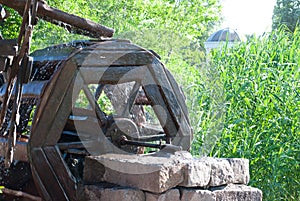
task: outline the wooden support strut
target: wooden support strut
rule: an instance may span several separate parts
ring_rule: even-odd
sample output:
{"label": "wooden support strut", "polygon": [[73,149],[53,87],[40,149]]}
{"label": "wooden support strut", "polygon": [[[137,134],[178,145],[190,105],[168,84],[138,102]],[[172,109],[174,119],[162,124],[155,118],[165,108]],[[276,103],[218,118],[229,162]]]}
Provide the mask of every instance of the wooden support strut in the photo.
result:
{"label": "wooden support strut", "polygon": [[[45,20],[57,25],[64,26],[70,32],[85,35],[94,38],[109,37],[113,37],[114,30],[110,28],[104,26],[87,19],[82,18],[75,15],[70,14],[55,8],[49,6],[43,1],[38,1],[38,5],[37,16]],[[23,14],[24,8],[27,0],[0,0],[0,4],[10,7],[17,11],[21,15]]]}

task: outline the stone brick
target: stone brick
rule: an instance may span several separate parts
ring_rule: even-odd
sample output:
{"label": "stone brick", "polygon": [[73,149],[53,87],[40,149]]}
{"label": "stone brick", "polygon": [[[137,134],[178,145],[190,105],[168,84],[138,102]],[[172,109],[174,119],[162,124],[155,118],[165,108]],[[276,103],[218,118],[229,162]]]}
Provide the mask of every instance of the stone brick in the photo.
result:
{"label": "stone brick", "polygon": [[145,193],[146,197],[146,201],[180,201],[180,193],[178,189],[171,189],[165,192],[166,193],[158,194],[149,193],[147,192]]}
{"label": "stone brick", "polygon": [[145,201],[145,196],[144,192],[136,189],[128,188],[122,188],[118,187],[110,188],[104,188],[100,186],[92,185],[85,185],[84,190],[83,197],[80,199],[86,201],[86,200],[93,201],[118,201],[116,200],[123,201]]}
{"label": "stone brick", "polygon": [[221,188],[216,188],[213,192],[216,197],[216,201],[262,201],[262,191],[256,188],[244,185],[231,184]]}
{"label": "stone brick", "polygon": [[250,179],[249,168],[249,161],[248,159],[236,158],[229,158],[227,159],[226,159],[229,163],[232,169],[234,174],[233,183],[238,184],[243,184],[247,185],[248,184]]}
{"label": "stone brick", "polygon": [[85,157],[84,177],[85,184],[86,183],[94,183],[103,181],[103,176],[105,172],[105,168],[102,164],[90,157]]}
{"label": "stone brick", "polygon": [[181,200],[182,201],[216,201],[215,195],[210,191],[209,190],[191,189],[183,189],[181,192],[182,195]]}
{"label": "stone brick", "polygon": [[219,186],[228,184],[233,183],[234,179],[234,175],[233,170],[230,165],[229,161],[224,159],[214,158],[205,158],[205,160],[209,160],[211,164],[211,176],[209,184],[210,187]]}
{"label": "stone brick", "polygon": [[[123,186],[127,186],[139,189],[156,193],[161,193],[176,186],[182,182],[184,178],[182,172],[183,164],[179,163],[178,160],[162,157],[132,155],[110,154],[104,154],[106,155],[94,156],[86,157],[86,160],[93,160],[94,162],[89,162],[85,164],[84,177],[84,182],[92,182],[92,183],[104,181],[117,184]],[[95,166],[97,166],[98,172],[95,171]]]}
{"label": "stone brick", "polygon": [[209,161],[205,159],[197,159],[191,158],[193,159],[186,159],[181,161],[184,165],[184,170],[183,168],[184,174],[184,180],[180,185],[180,186],[189,187],[204,187],[208,186],[210,179],[211,169],[211,165]]}

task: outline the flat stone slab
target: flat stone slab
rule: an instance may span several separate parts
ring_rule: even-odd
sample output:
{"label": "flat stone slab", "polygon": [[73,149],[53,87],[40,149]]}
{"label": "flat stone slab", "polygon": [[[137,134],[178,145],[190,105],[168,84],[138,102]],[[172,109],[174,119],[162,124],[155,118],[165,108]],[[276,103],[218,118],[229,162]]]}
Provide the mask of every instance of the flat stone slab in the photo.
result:
{"label": "flat stone slab", "polygon": [[245,185],[235,184],[231,184],[226,186],[221,187],[217,187],[210,189],[184,188],[174,188],[167,191],[163,193],[157,194],[139,190],[127,187],[106,187],[95,185],[85,185],[80,199],[79,201],[119,201],[262,201],[262,193],[259,189],[251,187]]}
{"label": "flat stone slab", "polygon": [[97,156],[89,156],[85,158],[84,177],[84,182],[88,183],[107,182],[116,184],[122,186],[127,186],[155,193],[161,193],[177,186],[190,187],[201,187],[205,188],[221,186],[234,183],[237,184],[248,184],[250,176],[249,175],[249,162],[247,159],[233,158],[215,158],[209,157],[197,158],[193,158],[189,152],[183,151],[178,151],[172,154],[164,153],[164,152],[151,155],[134,155],[108,154]]}
{"label": "flat stone slab", "polygon": [[211,178],[208,186],[211,187],[224,185],[228,184],[233,183],[234,179],[234,173],[232,168],[228,160],[216,158],[207,158],[208,162],[209,160],[211,164]]}
{"label": "flat stone slab", "polygon": [[182,195],[181,200],[182,201],[216,201],[216,197],[215,197],[214,193],[208,190],[192,189],[183,189],[181,192]]}
{"label": "flat stone slab", "polygon": [[103,181],[120,185],[132,187],[151,192],[157,193],[161,193],[176,186],[182,182],[183,182],[184,178],[182,171],[183,165],[177,161],[169,158],[161,157],[146,156],[132,155],[108,154],[98,156],[94,156],[86,157],[85,161],[84,176],[84,181],[90,183],[99,182]]}
{"label": "flat stone slab", "polygon": [[211,176],[211,163],[209,160],[203,159],[196,159],[190,158],[192,159],[188,159],[180,160],[180,161],[184,166],[183,172],[184,174],[184,180],[183,182],[179,184],[179,186],[190,187],[207,187],[209,184]]}
{"label": "flat stone slab", "polygon": [[225,159],[222,159],[228,161],[233,171],[233,183],[238,184],[243,184],[247,185],[248,184],[250,179],[249,166],[249,161],[248,159],[236,158],[229,158]]}
{"label": "flat stone slab", "polygon": [[199,189],[187,188],[181,189],[181,201],[262,201],[262,191],[256,188],[254,188],[249,186],[237,184],[229,184],[229,185],[221,187],[219,187],[207,190]]}
{"label": "flat stone slab", "polygon": [[100,186],[92,185],[84,185],[84,190],[81,196],[80,201],[145,201],[145,196],[144,192],[136,189],[128,188],[115,187],[111,188],[104,188]]}
{"label": "flat stone slab", "polygon": [[223,200],[230,201],[238,201],[236,200],[243,201],[262,201],[263,195],[261,190],[248,186],[244,185],[230,184],[225,187],[215,190],[212,191],[216,198],[216,201],[225,201]]}
{"label": "flat stone slab", "polygon": [[164,193],[159,194],[155,194],[147,192],[145,193],[146,197],[146,201],[181,201],[180,198],[180,191],[177,189],[171,189],[169,190]]}

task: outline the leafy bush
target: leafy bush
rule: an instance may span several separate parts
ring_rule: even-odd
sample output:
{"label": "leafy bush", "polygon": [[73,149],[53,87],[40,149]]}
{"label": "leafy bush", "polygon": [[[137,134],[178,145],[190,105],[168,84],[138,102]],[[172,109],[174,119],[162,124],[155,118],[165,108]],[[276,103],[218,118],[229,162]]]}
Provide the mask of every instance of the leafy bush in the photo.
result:
{"label": "leafy bush", "polygon": [[[234,48],[229,48],[225,45],[222,50],[213,52],[211,59],[212,68],[218,71],[218,82],[223,90],[225,112],[223,128],[219,139],[211,149],[210,155],[220,157],[241,157],[250,159],[251,185],[263,190],[265,200],[297,200],[300,196],[300,72],[300,30],[296,29],[293,34],[282,29],[262,37],[253,39]],[[198,155],[203,141],[196,139],[203,139],[204,132],[197,132],[193,146],[193,154]],[[208,95],[206,103],[201,102],[197,103],[202,106],[201,110],[208,114],[212,113],[207,105],[211,104],[211,99]],[[205,128],[211,127],[204,117],[201,124]]]}

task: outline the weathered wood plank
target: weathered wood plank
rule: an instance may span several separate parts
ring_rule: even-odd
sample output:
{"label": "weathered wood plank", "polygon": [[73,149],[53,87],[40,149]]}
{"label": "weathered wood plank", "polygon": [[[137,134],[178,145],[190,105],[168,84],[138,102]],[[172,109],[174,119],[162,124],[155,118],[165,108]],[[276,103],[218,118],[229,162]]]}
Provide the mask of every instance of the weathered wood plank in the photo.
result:
{"label": "weathered wood plank", "polygon": [[[50,145],[55,145],[58,141],[71,113],[73,103],[74,105],[75,103],[75,99],[73,102],[72,96],[73,98],[73,93],[79,93],[79,91],[77,92],[73,91],[78,87],[74,87],[74,85],[80,85],[82,84],[82,80],[77,80],[75,74],[70,76],[74,77],[72,82],[68,85],[68,89],[67,90],[64,94],[64,96],[60,95],[59,88],[58,86],[54,91],[54,96],[52,99],[53,103],[55,103],[55,97],[56,97],[62,96],[61,104],[60,104],[58,109],[56,112],[55,117],[52,121],[49,132],[47,136],[47,138],[44,144],[45,145],[49,146]],[[49,107],[49,110],[51,110],[51,107]],[[61,75],[63,76],[62,79],[65,75]],[[58,83],[61,84],[65,84],[63,83]]]}
{"label": "weathered wood plank", "polygon": [[94,50],[88,51],[84,50],[74,58],[80,67],[81,66],[97,67],[106,66],[137,66],[144,65],[152,63],[153,59],[153,55],[151,54],[147,51],[110,51]]}
{"label": "weathered wood plank", "polygon": [[185,117],[187,120],[188,122],[189,120],[188,109],[185,102],[185,97],[182,90],[179,87],[176,81],[168,69],[164,68],[165,72],[166,76],[167,74],[168,80],[169,80],[173,90],[176,93],[174,94],[179,94],[176,97],[180,105],[182,110],[183,110]]}
{"label": "weathered wood plank", "polygon": [[[175,87],[176,83],[174,79],[169,80],[163,65],[157,60],[153,64],[148,66],[151,73],[159,89],[166,104],[167,108],[171,115],[172,119],[176,125],[177,131],[174,136],[174,138],[176,134],[176,139],[174,142],[174,144],[183,146],[183,149],[189,149],[192,137],[192,132],[187,119],[186,111],[181,106],[186,104],[182,103],[183,96],[179,88]],[[169,82],[174,82],[172,84]]]}
{"label": "weathered wood plank", "polygon": [[176,124],[179,124],[182,113],[180,105],[178,103],[177,99],[168,79],[166,75],[163,67],[162,64],[157,61],[152,65],[148,65],[149,69],[153,77],[155,82],[159,88],[165,101],[169,111],[171,112],[172,118],[176,118],[175,121],[179,123]]}
{"label": "weathered wood plank", "polygon": [[10,63],[9,60],[9,58],[2,56],[0,56],[0,71],[5,71],[7,67],[8,63]]}
{"label": "weathered wood plank", "polygon": [[51,200],[58,200],[60,201],[69,200],[64,191],[63,187],[60,183],[55,174],[54,170],[48,160],[42,148],[36,148],[32,150],[31,151],[31,163],[35,170],[40,180],[36,181],[41,183],[37,184],[43,186],[46,190],[47,194],[51,196]]}
{"label": "weathered wood plank", "polygon": [[38,174],[38,173],[35,168],[34,165],[31,164],[31,170],[32,174],[35,184],[36,187],[39,194],[40,195],[42,195],[43,200],[48,201],[52,201],[52,200],[48,192],[47,191],[47,190],[43,184],[41,179]]}
{"label": "weathered wood plank", "polygon": [[181,118],[180,125],[179,129],[175,138],[173,138],[172,143],[172,144],[176,145],[181,146],[183,150],[190,150],[191,143],[193,138],[193,134],[191,128],[187,119],[185,118]]}
{"label": "weathered wood plank", "polygon": [[123,66],[120,66],[116,67],[104,67],[100,68],[90,67],[82,67],[80,68],[80,72],[85,82],[85,84],[113,84],[129,82],[136,81],[140,81],[143,77],[144,74],[147,69],[145,66],[133,66],[127,67],[129,66],[121,67]]}
{"label": "weathered wood plank", "polygon": [[0,40],[0,55],[5,56],[16,56],[18,50],[17,41],[16,39],[9,39],[5,40]]}
{"label": "weathered wood plank", "polygon": [[[90,20],[82,18],[78,16],[70,14],[49,6],[43,1],[38,1],[38,5],[37,14],[38,17],[50,22],[54,24],[62,26],[71,32],[97,38],[106,37],[112,37],[115,30],[96,23]],[[27,0],[1,0],[0,3],[16,10],[22,15]]]}
{"label": "weathered wood plank", "polygon": [[[42,93],[44,87],[47,83],[49,81],[34,81],[26,84],[23,84],[22,91],[22,98],[31,98],[40,97],[40,96]],[[4,97],[7,85],[8,84],[3,84],[0,88],[0,100],[2,101]],[[12,94],[14,98],[14,96],[16,94]]]}
{"label": "weathered wood plank", "polygon": [[97,139],[98,132],[96,131],[101,131],[101,122],[96,118],[95,113],[93,116],[89,116],[83,117],[81,115],[82,120],[75,120],[77,119],[72,120],[68,120],[67,127],[68,130],[75,131],[81,135],[82,138],[83,134],[85,136],[90,136],[90,139]]}
{"label": "weathered wood plank", "polygon": [[70,142],[58,143],[57,146],[59,149],[64,151],[70,149],[81,149],[88,148],[94,145],[94,140],[98,140],[97,139],[91,140],[93,139],[87,140],[83,140],[83,139],[79,142]]}
{"label": "weathered wood plank", "polygon": [[104,50],[108,51],[108,50],[113,52],[114,51],[121,51],[119,50],[126,51],[140,51],[144,50],[144,49],[138,46],[133,44],[129,41],[123,40],[109,40],[107,41],[99,42],[96,44],[86,48],[84,49],[88,51],[91,50]]}
{"label": "weathered wood plank", "polygon": [[[14,148],[14,159],[17,160],[23,161],[27,162],[28,161],[27,150],[27,142],[23,142],[17,141],[16,146]],[[0,154],[1,156],[5,156],[6,152],[7,140],[6,138],[0,137]]]}
{"label": "weathered wood plank", "polygon": [[[32,129],[31,136],[29,144],[31,148],[35,147],[39,147],[46,143],[49,139],[53,145],[57,142],[64,127],[63,123],[66,123],[67,119],[65,112],[70,114],[71,110],[71,106],[64,109],[62,104],[69,88],[71,83],[75,76],[77,67],[73,62],[69,61],[65,65],[65,67],[61,68],[53,78],[50,83],[46,88],[42,95],[40,104],[36,112],[34,119],[34,123]],[[65,115],[62,117],[57,115],[58,112]],[[47,138],[50,132],[54,135]],[[56,132],[51,131],[51,129],[55,129]],[[58,125],[52,124],[58,122]],[[60,124],[59,121],[64,121]],[[59,125],[63,127],[61,129]],[[72,98],[71,96],[70,102]],[[62,109],[62,111],[58,110]]]}
{"label": "weathered wood plank", "polygon": [[75,179],[70,171],[64,161],[61,157],[60,152],[56,146],[51,146],[47,147],[43,147],[43,149],[48,160],[52,167],[55,174],[61,185],[69,200],[76,200],[76,187],[77,189],[76,179]]}
{"label": "weathered wood plank", "polygon": [[165,100],[160,92],[160,88],[157,85],[152,76],[150,72],[148,70],[148,72],[145,76],[143,82],[142,80],[142,85],[144,89],[145,93],[147,97],[151,102],[153,106],[157,105],[162,107],[153,107],[154,110],[159,120],[161,125],[166,133],[167,137],[175,137],[177,133],[178,129],[178,126],[172,117],[170,112],[169,111],[167,106]]}

